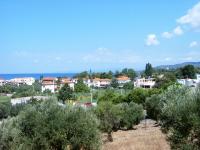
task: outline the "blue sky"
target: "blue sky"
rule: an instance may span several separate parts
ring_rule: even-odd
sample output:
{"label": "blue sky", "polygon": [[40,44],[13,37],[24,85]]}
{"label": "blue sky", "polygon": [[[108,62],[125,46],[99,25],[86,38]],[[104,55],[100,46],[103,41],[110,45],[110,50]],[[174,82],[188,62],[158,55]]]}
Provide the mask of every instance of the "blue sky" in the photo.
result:
{"label": "blue sky", "polygon": [[0,66],[0,73],[28,73],[51,72],[77,72],[85,70],[102,71],[120,69],[124,67],[130,67],[136,70],[144,69],[145,63],[150,62],[155,66],[165,64],[171,64],[188,61],[199,61],[200,55],[200,0],[167,0],[169,1],[153,0],[150,1],[144,0],[137,1],[129,0],[38,0],[0,0],[0,49],[1,53]]}

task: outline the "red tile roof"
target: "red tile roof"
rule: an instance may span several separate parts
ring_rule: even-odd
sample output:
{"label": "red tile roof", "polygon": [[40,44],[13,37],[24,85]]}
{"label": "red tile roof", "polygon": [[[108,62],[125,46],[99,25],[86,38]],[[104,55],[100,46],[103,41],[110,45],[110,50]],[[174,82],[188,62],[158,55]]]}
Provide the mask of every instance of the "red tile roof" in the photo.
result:
{"label": "red tile roof", "polygon": [[116,79],[118,80],[122,80],[125,81],[126,80],[130,80],[130,78],[126,76],[120,76]]}
{"label": "red tile roof", "polygon": [[45,77],[41,80],[46,81],[52,81],[57,79],[53,77],[52,77]]}
{"label": "red tile roof", "polygon": [[93,81],[97,81],[104,82],[105,81],[110,82],[112,80],[110,79],[106,79],[94,78]]}

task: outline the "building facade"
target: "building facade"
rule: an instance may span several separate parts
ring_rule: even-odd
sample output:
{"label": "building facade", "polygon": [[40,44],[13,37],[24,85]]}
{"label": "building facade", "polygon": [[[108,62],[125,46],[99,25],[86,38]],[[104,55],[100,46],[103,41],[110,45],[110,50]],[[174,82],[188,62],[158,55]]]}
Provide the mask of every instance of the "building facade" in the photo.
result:
{"label": "building facade", "polygon": [[13,83],[11,84],[15,84],[19,86],[20,85],[33,85],[34,81],[35,83],[35,78],[31,77],[26,77],[22,78],[17,78],[11,79],[7,82]]}
{"label": "building facade", "polygon": [[147,88],[152,88],[155,86],[155,82],[156,83],[154,78],[146,78],[148,79],[144,78],[139,78],[137,79],[136,79],[134,83],[134,87]]}
{"label": "building facade", "polygon": [[57,89],[57,78],[47,77],[46,77],[42,79],[42,92],[46,91],[47,90],[51,91],[51,93],[55,93],[55,92]]}

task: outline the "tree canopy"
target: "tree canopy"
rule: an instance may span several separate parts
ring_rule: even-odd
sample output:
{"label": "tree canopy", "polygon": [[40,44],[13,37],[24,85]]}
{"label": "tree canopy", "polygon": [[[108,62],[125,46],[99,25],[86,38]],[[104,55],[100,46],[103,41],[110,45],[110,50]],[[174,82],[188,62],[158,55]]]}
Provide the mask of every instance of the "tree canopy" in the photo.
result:
{"label": "tree canopy", "polygon": [[66,100],[69,100],[73,98],[73,90],[68,86],[70,85],[66,84],[59,90],[58,94],[57,98],[58,96],[58,100],[61,100],[64,104]]}
{"label": "tree canopy", "polygon": [[89,87],[85,84],[84,83],[82,79],[78,79],[78,80],[74,87],[74,91],[77,92],[87,92],[85,93],[89,92],[90,92],[90,91]]}
{"label": "tree canopy", "polygon": [[180,69],[182,77],[185,78],[189,78],[194,79],[195,78],[196,70],[195,72],[195,67],[192,65],[186,65],[186,66]]}
{"label": "tree canopy", "polygon": [[145,72],[144,70],[145,76],[149,77],[152,76],[153,72],[153,68],[151,64],[149,63],[147,63],[145,67]]}
{"label": "tree canopy", "polygon": [[65,108],[58,105],[56,101],[51,100],[47,100],[41,104],[27,106],[25,110],[20,113],[17,117],[8,119],[0,125],[0,149],[52,149],[56,150],[75,149],[100,149],[100,134],[98,128],[98,122],[95,116],[91,113],[80,108]]}

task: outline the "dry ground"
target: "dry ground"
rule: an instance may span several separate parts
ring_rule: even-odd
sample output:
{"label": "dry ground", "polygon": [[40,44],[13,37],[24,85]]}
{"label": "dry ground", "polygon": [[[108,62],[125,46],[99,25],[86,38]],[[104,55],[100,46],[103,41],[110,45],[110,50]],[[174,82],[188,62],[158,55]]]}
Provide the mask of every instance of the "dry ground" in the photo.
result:
{"label": "dry ground", "polygon": [[[166,136],[162,133],[159,126],[155,126],[155,121],[151,120],[147,120],[146,123],[143,120],[140,124],[135,127],[137,129],[135,130],[123,131],[119,131],[115,132],[112,134],[113,138],[113,142],[105,142],[102,148],[104,150],[170,150],[170,148],[169,144],[166,140]],[[105,139],[105,135],[104,134],[103,139]],[[146,129],[145,127],[146,125]]]}

